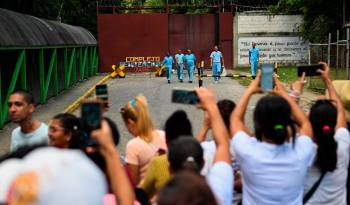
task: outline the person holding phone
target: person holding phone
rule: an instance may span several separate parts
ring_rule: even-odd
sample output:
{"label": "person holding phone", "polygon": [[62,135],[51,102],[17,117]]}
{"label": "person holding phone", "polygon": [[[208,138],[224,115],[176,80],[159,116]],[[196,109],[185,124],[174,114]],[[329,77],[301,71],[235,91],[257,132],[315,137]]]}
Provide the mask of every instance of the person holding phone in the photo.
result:
{"label": "person holding phone", "polygon": [[178,79],[182,84],[183,80],[183,73],[184,63],[183,65],[184,58],[184,54],[183,54],[181,49],[179,49],[177,54],[175,55],[176,67]]}
{"label": "person holding phone", "polygon": [[135,195],[130,182],[123,168],[119,153],[119,151],[117,150],[114,138],[113,128],[109,122],[105,119],[100,122],[101,124],[100,128],[95,130],[91,134],[91,138],[95,140],[99,143],[98,152],[104,161],[105,163],[105,171],[109,181],[109,188],[112,194],[114,194],[117,204],[123,205],[127,205],[134,204],[135,199]]}
{"label": "person holding phone", "polygon": [[244,118],[250,98],[256,93],[261,92],[260,84],[261,74],[261,70],[258,70],[256,79],[252,81],[250,85],[246,90],[236,107],[231,117],[231,131],[233,135],[231,143],[231,148],[235,154],[235,158],[240,165],[243,184],[243,204],[272,204],[298,205],[302,204],[304,183],[308,168],[310,167],[314,156],[313,135],[311,124],[306,115],[298,105],[288,94],[276,76],[274,79],[276,86],[273,91],[274,96],[266,96],[261,98],[258,102],[254,110],[253,119],[255,130],[255,136],[250,134],[249,129],[244,122]]}
{"label": "person holding phone", "polygon": [[258,65],[259,59],[259,50],[260,49],[256,48],[256,43],[254,42],[252,42],[252,48],[249,49],[249,65],[251,66],[251,70],[252,78],[255,79]]}
{"label": "person holding phone", "polygon": [[[224,68],[224,59],[222,53],[218,50],[218,46],[215,45],[214,47],[214,51],[210,54],[210,65],[211,65],[215,83],[218,83],[221,78],[220,76],[221,74],[221,64]],[[222,65],[221,63],[222,61]]]}
{"label": "person holding phone", "polygon": [[[234,178],[233,171],[231,164],[231,155],[229,151],[229,136],[223,120],[216,104],[216,99],[213,92],[205,88],[197,88],[195,90],[199,99],[200,99],[196,107],[206,111],[211,119],[210,123],[212,128],[213,138],[215,143],[216,149],[214,156],[213,164],[208,174],[205,176],[207,183],[217,199],[217,204],[224,205],[232,205],[233,187],[233,182]],[[188,172],[193,173],[199,176],[204,163],[203,156],[203,150],[200,144],[196,139],[189,137],[181,137],[170,143],[168,157],[171,173],[176,175],[182,172]],[[158,198],[166,198],[171,197],[172,193],[167,194],[163,197],[162,190]],[[182,197],[190,197],[190,192],[184,192]],[[189,203],[177,203],[180,204],[191,204]],[[175,185],[174,187],[175,191],[177,189]],[[214,204],[209,202],[206,204]],[[187,186],[191,186],[189,183]]]}
{"label": "person holding phone", "polygon": [[[318,204],[346,204],[346,200],[347,196],[346,187],[348,172],[350,145],[350,135],[347,127],[344,107],[332,83],[330,76],[330,69],[326,63],[321,62],[320,65],[324,68],[318,70],[329,94],[330,100],[323,99],[321,100],[317,100],[310,110],[309,117],[315,137],[315,150],[317,146],[317,156],[313,162],[313,166],[309,169],[305,184],[305,193],[309,200],[303,204],[309,205]],[[316,191],[311,191],[313,186],[316,186]],[[321,182],[318,185],[314,185],[319,181]]]}
{"label": "person holding phone", "polygon": [[172,69],[174,61],[172,55],[171,57],[169,50],[163,60],[163,63],[166,69],[166,74],[168,83],[170,84],[172,77]]}
{"label": "person holding phone", "polygon": [[189,83],[192,83],[193,81],[193,76],[195,68],[196,57],[195,56],[192,52],[191,49],[187,49],[187,53],[184,57],[185,63],[186,63],[186,67],[188,71],[189,77]]}

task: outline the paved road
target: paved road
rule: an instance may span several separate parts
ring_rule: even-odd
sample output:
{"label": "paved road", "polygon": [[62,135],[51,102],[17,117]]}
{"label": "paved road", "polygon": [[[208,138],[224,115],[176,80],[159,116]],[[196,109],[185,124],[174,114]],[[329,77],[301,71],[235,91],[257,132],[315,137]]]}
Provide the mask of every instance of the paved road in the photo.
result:
{"label": "paved road", "polygon": [[[178,104],[171,103],[171,91],[174,87],[181,88],[193,88],[199,85],[197,81],[192,84],[186,82],[184,83],[174,82],[168,85],[165,78],[155,78],[152,73],[141,73],[137,74],[128,74],[125,79],[113,79],[108,82],[111,105],[110,109],[105,115],[114,120],[117,124],[121,134],[121,142],[119,146],[120,151],[124,153],[126,142],[132,137],[128,132],[124,124],[119,111],[121,107],[135,96],[142,93],[148,99],[151,115],[157,128],[162,129],[167,118],[176,110],[181,109],[186,111],[192,124],[194,134],[198,133],[202,123],[203,117],[203,111],[196,109],[195,106]],[[64,93],[57,97],[50,100],[49,103],[38,107],[34,117],[46,122],[56,114],[61,112],[71,103],[103,77],[99,76],[91,79],[88,81],[78,85],[73,89]],[[204,87],[212,86],[216,93],[217,99],[230,99],[237,102],[245,88],[236,81],[225,77],[219,84],[212,84],[215,82],[210,78],[204,78]],[[4,129],[0,131],[0,155],[8,151],[10,131],[17,125],[10,123]],[[252,125],[251,116],[255,103],[259,96],[254,96],[247,111],[247,122]],[[80,113],[80,109],[75,112],[78,116]]]}
{"label": "paved road", "polygon": [[[145,74],[140,74],[136,75],[130,76],[124,79],[115,79],[108,82],[111,105],[110,110],[105,114],[114,120],[117,124],[122,137],[119,147],[120,151],[124,154],[125,144],[132,137],[128,132],[124,124],[119,111],[121,107],[135,96],[142,93],[148,100],[151,115],[157,128],[163,129],[166,119],[175,111],[179,109],[185,110],[192,124],[194,134],[197,134],[202,124],[203,116],[203,111],[196,108],[195,106],[171,103],[171,92],[173,88],[193,88],[198,86],[197,81],[192,84],[185,82],[187,83],[174,82],[168,85],[164,78],[155,78]],[[237,81],[226,78],[222,80],[220,84],[213,84],[213,80],[209,78],[205,78],[204,87],[212,86],[216,93],[217,99],[230,99],[236,102],[238,101],[244,90],[243,86],[239,85]],[[251,104],[248,109],[248,116],[251,116],[254,105],[259,96],[255,96],[251,102]],[[248,117],[247,122],[251,123],[250,117]]]}

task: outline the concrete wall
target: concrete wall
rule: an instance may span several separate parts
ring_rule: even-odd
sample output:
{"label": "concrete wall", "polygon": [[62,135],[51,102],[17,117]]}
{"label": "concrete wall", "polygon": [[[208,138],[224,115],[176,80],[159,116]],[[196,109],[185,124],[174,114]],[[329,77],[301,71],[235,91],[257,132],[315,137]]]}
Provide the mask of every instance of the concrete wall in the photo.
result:
{"label": "concrete wall", "polygon": [[252,42],[256,42],[257,46],[260,50],[260,63],[270,63],[277,62],[280,64],[294,64],[306,62],[307,58],[307,45],[299,36],[299,27],[302,22],[302,16],[298,15],[272,15],[264,13],[237,13],[234,19],[234,63],[235,67],[244,66],[249,66],[248,58],[249,60],[248,53]]}

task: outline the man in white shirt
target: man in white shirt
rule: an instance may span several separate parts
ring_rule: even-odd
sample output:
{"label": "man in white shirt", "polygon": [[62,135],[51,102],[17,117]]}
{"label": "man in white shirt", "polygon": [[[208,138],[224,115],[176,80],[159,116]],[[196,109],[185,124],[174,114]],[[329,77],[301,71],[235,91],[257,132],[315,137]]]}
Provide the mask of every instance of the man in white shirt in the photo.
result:
{"label": "man in white shirt", "polygon": [[13,130],[11,136],[11,140],[10,151],[13,151],[22,146],[27,145],[36,144],[45,142],[46,144],[48,141],[48,126],[44,123],[32,118],[35,109],[34,100],[33,96],[28,92],[23,90],[19,90],[12,93],[9,99],[8,104],[8,108],[9,116],[10,120],[14,123],[18,123],[20,126]]}
{"label": "man in white shirt", "polygon": [[[210,64],[212,68],[213,76],[214,74],[214,79],[216,83],[220,80],[221,70],[221,66],[224,66],[224,59],[222,53],[218,50],[218,46],[215,46],[213,51],[210,56],[211,59]],[[222,61],[222,65],[221,63]]]}

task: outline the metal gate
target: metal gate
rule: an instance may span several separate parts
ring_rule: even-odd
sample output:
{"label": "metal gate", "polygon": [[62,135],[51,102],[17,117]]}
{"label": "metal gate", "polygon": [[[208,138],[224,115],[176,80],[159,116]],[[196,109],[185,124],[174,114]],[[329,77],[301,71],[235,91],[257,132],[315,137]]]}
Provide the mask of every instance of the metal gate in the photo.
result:
{"label": "metal gate", "polygon": [[223,53],[225,60],[225,64],[227,68],[232,68],[233,60],[233,46],[232,42],[233,36],[233,13],[204,14],[195,14],[191,15],[185,14],[176,14],[159,13],[155,14],[98,14],[98,33],[100,64],[100,72],[108,72],[113,64],[117,65],[124,64],[127,72],[131,72],[150,71],[155,69],[161,62],[168,49],[174,55],[179,48],[185,51],[188,47],[193,51],[197,58],[198,62],[204,59],[206,67],[208,67],[210,58],[210,54],[213,49],[214,45],[218,45]]}

